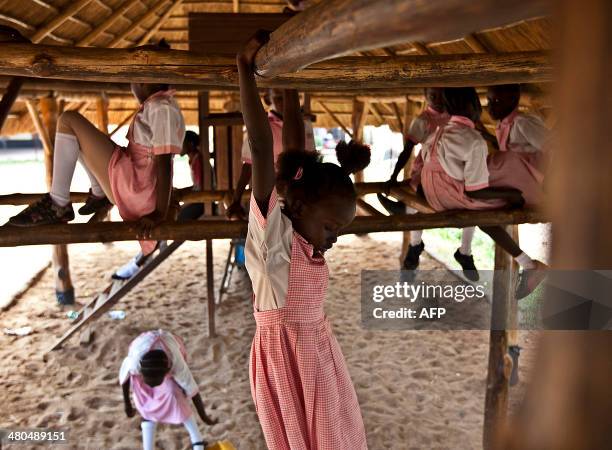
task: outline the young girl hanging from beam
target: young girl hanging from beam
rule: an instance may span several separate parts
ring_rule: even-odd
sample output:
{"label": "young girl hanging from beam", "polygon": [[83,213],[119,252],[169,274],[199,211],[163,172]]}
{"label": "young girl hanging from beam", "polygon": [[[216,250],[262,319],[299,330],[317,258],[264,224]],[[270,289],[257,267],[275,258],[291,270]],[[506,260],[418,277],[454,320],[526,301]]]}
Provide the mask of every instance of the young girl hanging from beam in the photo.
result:
{"label": "young girl hanging from beam", "polygon": [[[246,249],[246,266],[253,285],[256,330],[251,349],[250,374],[252,395],[268,448],[272,450],[305,450],[314,449],[359,450],[367,447],[364,427],[356,394],[342,353],[324,313],[323,306],[329,279],[324,253],[335,243],[339,232],[354,219],[356,208],[356,193],[347,168],[353,172],[364,168],[369,163],[369,148],[360,145],[346,144],[336,151],[343,166],[321,162],[318,153],[304,151],[304,127],[296,91],[285,97],[283,137],[284,151],[278,159],[278,181],[275,175],[272,132],[260,100],[255,80],[253,63],[256,52],[265,40],[265,35],[258,33],[237,57],[242,108],[252,153],[252,191]],[[282,206],[279,200],[279,194],[284,198]]]}
{"label": "young girl hanging from beam", "polygon": [[[424,143],[430,135],[434,133],[439,126],[444,126],[448,121],[450,116],[445,109],[442,96],[444,88],[435,88],[431,87],[424,90],[427,105],[424,111],[412,120],[406,138],[403,150],[400,154],[391,176],[387,182],[389,188],[396,184],[399,173],[406,165],[415,146]],[[472,254],[472,243],[476,227],[465,227],[462,231],[461,245],[454,254],[454,258],[461,265],[464,275],[472,281],[478,281],[479,275]],[[422,238],[423,230],[412,230],[410,234],[410,243],[403,264],[403,270],[415,271],[419,265],[420,256],[425,247]],[[421,152],[419,152],[414,161],[411,173],[411,184],[415,190],[419,183],[418,176],[423,164]],[[390,200],[379,193],[378,197],[384,207]],[[417,210],[410,207],[406,207],[406,212],[413,215]],[[385,207],[391,212],[391,207]]]}
{"label": "young girl hanging from beam", "polygon": [[[90,195],[79,213],[86,215],[107,207],[110,202],[116,205],[122,218],[127,221],[139,221],[138,238],[145,239],[150,237],[152,228],[164,219],[168,210],[172,185],[172,154],[181,153],[185,129],[184,118],[168,84],[131,83],[132,92],[141,105],[129,128],[127,148],[120,147],[113,142],[105,132],[99,130],[79,113],[72,111],[63,112],[58,121],[54,153],[52,186],[50,192],[8,221],[10,225],[25,227],[48,224],[67,223],[75,218],[70,198],[70,186],[77,161],[81,160],[91,182]],[[155,249],[156,241],[144,240],[140,242],[144,256],[149,254]],[[153,48],[170,48],[163,41]]]}
{"label": "young girl hanging from beam", "polygon": [[[491,185],[487,165],[487,148],[486,143],[480,132],[475,129],[475,123],[480,119],[481,109],[480,101],[474,88],[445,88],[443,94],[446,111],[450,114],[449,122],[428,138],[421,151],[424,163],[419,175],[421,185],[428,203],[437,211],[460,209],[483,210],[500,208],[506,206],[521,206],[525,203],[521,191],[530,190],[537,184],[537,180],[530,178],[528,173],[516,173],[514,179],[520,182],[497,186]],[[545,276],[545,264],[533,260],[523,252],[503,228],[499,226],[481,226],[480,228],[505,250],[510,253],[523,269],[521,280],[517,293],[517,298],[523,298],[535,289]]]}
{"label": "young girl hanging from beam", "polygon": [[120,368],[119,381],[122,386],[126,416],[133,417],[135,413],[130,400],[130,388],[133,393],[135,405],[143,420],[141,424],[143,446],[143,450],[153,450],[157,423],[176,424],[183,424],[190,435],[192,450],[203,450],[207,447],[199,430],[190,405],[190,399],[203,422],[209,425],[215,425],[218,421],[207,416],[197,385],[186,362],[186,353],[182,340],[171,333],[161,330],[141,333],[130,345],[129,351]]}

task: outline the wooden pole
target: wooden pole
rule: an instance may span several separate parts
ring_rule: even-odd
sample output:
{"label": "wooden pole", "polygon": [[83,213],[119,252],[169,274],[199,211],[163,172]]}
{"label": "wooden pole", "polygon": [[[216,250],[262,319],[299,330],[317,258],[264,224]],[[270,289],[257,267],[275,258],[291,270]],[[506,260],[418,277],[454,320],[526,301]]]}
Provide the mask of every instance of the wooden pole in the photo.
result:
{"label": "wooden pole", "polygon": [[[496,449],[494,445],[501,428],[505,423],[507,411],[508,395],[508,384],[512,362],[508,354],[508,342],[507,337],[508,315],[511,303],[515,302],[513,279],[513,263],[511,255],[496,245],[495,254],[491,324],[485,405],[483,439],[483,449],[488,450]],[[511,228],[507,227],[507,231],[511,232]]]}
{"label": "wooden pole", "polygon": [[[43,144],[46,172],[46,183],[49,188],[51,184],[53,161],[53,147],[46,129],[44,127],[35,104],[33,100],[26,100],[26,106],[37,133]],[[40,195],[36,196],[40,198]]]}
{"label": "wooden pole", "polygon": [[94,41],[101,35],[110,27],[123,17],[126,12],[135,5],[139,3],[142,0],[127,0],[110,16],[102,23],[80,40],[76,44],[76,46],[86,46],[90,44]]}
{"label": "wooden pole", "polygon": [[[205,91],[201,91],[198,95],[198,118],[199,124],[200,150],[202,158],[202,182],[204,191],[209,191],[213,189],[213,169],[211,165],[210,158],[209,126],[205,125],[205,121],[209,113],[209,93]],[[212,215],[212,204],[210,201],[204,203],[204,214],[209,216]]]}
{"label": "wooden pole", "polygon": [[[556,89],[558,110],[565,112],[564,125],[557,130],[554,167],[549,179],[550,211],[554,229],[552,255],[552,268],[563,271],[608,269],[612,267],[612,205],[609,199],[612,195],[612,179],[607,168],[612,166],[612,129],[609,122],[609,113],[612,109],[612,97],[601,94],[609,91],[609,77],[612,70],[612,61],[609,56],[611,32],[612,3],[607,0],[581,2],[563,0],[556,3],[559,9],[556,13],[559,34],[564,40],[553,44],[561,51],[560,75]],[[600,331],[610,319],[610,306],[587,300],[580,303],[582,308],[588,308],[588,314],[579,314],[579,308],[558,309],[559,299],[550,290],[545,298],[543,312],[545,316],[554,313],[546,322],[549,327],[575,328],[592,331],[544,332],[539,346],[524,402],[497,447],[502,450],[560,450],[610,448],[610,435],[612,412],[612,397],[610,393],[612,332]],[[552,272],[548,277],[563,276],[568,272]],[[576,277],[576,292],[581,292],[580,279]],[[575,288],[565,282],[568,293]],[[577,146],[584,150],[577,153]]]}
{"label": "wooden pole", "polygon": [[[553,80],[549,53],[540,51],[520,53],[378,57],[346,57],[316,64],[296,73],[279,76],[272,80],[260,79],[260,86],[293,87],[301,90],[342,91],[377,89],[401,89],[409,87],[444,86],[466,86],[530,82],[544,82]],[[197,84],[205,86],[236,87],[238,79],[234,58],[223,56],[202,56],[189,51],[66,47],[16,43],[4,43],[0,59],[0,74],[18,76],[96,81],[107,81],[111,76],[114,82],[132,82],[186,84]]]}
{"label": "wooden pole", "polygon": [[109,104],[108,99],[104,93],[96,99],[96,113],[97,115],[98,127],[103,133],[108,134],[108,108]]}
{"label": "wooden pole", "polygon": [[[421,214],[375,217],[358,217],[340,233],[344,234],[411,230],[420,229],[455,227],[459,228],[478,225],[488,226],[521,223],[536,223],[545,222],[546,218],[542,213],[529,210],[499,210],[497,211],[448,211],[431,214]],[[10,246],[88,242],[105,242],[129,240],[136,240],[137,227],[135,223],[127,222],[51,225],[28,228],[18,228],[10,226],[0,227],[0,246]],[[215,219],[186,222],[165,222],[156,227],[152,232],[151,240],[187,240],[224,239],[245,236],[247,222],[230,221]]]}
{"label": "wooden pole", "polygon": [[213,239],[206,239],[206,267],[207,289],[207,300],[208,322],[208,336],[213,339],[216,336],[215,319],[215,302],[214,275],[213,245]]}
{"label": "wooden pole", "polygon": [[[55,289],[58,300],[61,298],[69,304],[74,301],[74,290],[70,275],[69,258],[67,245],[54,245],[52,249],[52,264],[55,277]],[[47,185],[50,190],[53,173],[53,156],[55,140],[55,131],[57,127],[58,117],[58,106],[55,97],[45,97],[40,99],[40,107],[43,124],[50,141],[49,154],[45,150],[45,162],[47,178]]]}
{"label": "wooden pole", "polygon": [[[269,78],[293,72],[321,61],[360,51],[390,46],[411,41],[445,41],[460,38],[474,31],[503,25],[546,14],[549,6],[545,0],[520,0],[510,3],[500,3],[494,0],[478,0],[467,3],[460,0],[434,0],[425,2],[417,0],[389,0],[382,2],[375,0],[348,1],[344,0],[329,0],[317,4],[291,18],[271,34],[269,42],[258,51],[255,62],[258,74]],[[435,27],[426,25],[432,23],[440,24]]]}
{"label": "wooden pole", "polygon": [[37,31],[30,39],[32,43],[37,43],[43,40],[46,36],[64,23],[68,19],[92,1],[93,0],[80,0],[76,2],[69,3],[67,8],[49,22],[37,30]]}
{"label": "wooden pole", "polygon": [[[353,134],[352,138],[359,142],[363,142],[363,129],[367,119],[369,110],[369,102],[364,102],[354,99],[353,102],[352,112],[351,123]],[[358,171],[360,172],[355,173],[355,182],[363,182],[364,178],[364,174],[363,171]]]}
{"label": "wooden pole", "polygon": [[135,110],[132,112],[116,126],[113,130],[108,136],[112,138],[121,128],[129,123],[137,113],[138,111],[139,110]]}
{"label": "wooden pole", "polygon": [[4,124],[14,103],[18,96],[21,88],[24,82],[24,79],[19,77],[14,77],[10,82],[5,93],[0,101],[0,132]]}

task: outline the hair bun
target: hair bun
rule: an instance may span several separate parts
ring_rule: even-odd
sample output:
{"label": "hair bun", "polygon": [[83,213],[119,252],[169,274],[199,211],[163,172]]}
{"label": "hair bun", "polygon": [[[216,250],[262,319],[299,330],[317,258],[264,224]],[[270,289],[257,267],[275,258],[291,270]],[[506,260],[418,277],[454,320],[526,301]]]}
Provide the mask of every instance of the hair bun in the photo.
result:
{"label": "hair bun", "polygon": [[371,158],[371,151],[369,146],[359,142],[352,140],[348,143],[342,141],[338,143],[335,150],[337,158],[342,168],[348,174],[355,173],[364,169],[369,165]]}

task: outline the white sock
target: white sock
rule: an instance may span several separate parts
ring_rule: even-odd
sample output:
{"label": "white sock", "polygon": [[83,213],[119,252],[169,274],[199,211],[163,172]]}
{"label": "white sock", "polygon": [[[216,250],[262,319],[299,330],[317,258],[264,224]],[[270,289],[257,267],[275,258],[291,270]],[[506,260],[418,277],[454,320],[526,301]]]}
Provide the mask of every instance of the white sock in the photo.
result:
{"label": "white sock", "polygon": [[101,187],[99,183],[93,174],[88,168],[82,158],[79,154],[79,159],[78,159],[89,178],[91,187],[92,193],[95,197],[100,198],[105,197],[106,195]]}
{"label": "white sock", "polygon": [[[416,246],[422,243],[422,230],[414,230],[410,232],[410,245],[412,246]],[[416,214],[418,211],[410,206],[406,206],[406,214]]]}
{"label": "white sock", "polygon": [[155,435],[156,427],[156,423],[149,421],[142,421],[141,424],[142,435],[143,445],[143,450],[154,450]]}
{"label": "white sock", "polygon": [[421,244],[422,242],[422,235],[423,231],[421,230],[412,230],[414,231],[410,231],[410,245],[412,246],[416,246]]}
{"label": "white sock", "polygon": [[459,250],[461,254],[466,255],[472,255],[472,243],[475,231],[475,227],[468,227],[462,229],[462,235],[461,246]]}
{"label": "white sock", "polygon": [[59,132],[56,133],[54,154],[53,167],[53,176],[50,194],[54,202],[61,206],[66,206],[70,201],[70,187],[77,161],[79,157],[80,149],[76,136]]}
{"label": "white sock", "polygon": [[[202,442],[203,438],[198,428],[196,420],[194,414],[189,418],[183,424],[187,430],[190,436],[191,442],[193,444],[197,442]],[[204,445],[198,445],[192,448],[195,450],[204,450]]]}
{"label": "white sock", "polygon": [[118,276],[122,278],[127,279],[131,278],[140,268],[136,262],[136,257],[131,259],[128,263],[118,269],[115,273]]}
{"label": "white sock", "polygon": [[521,268],[529,270],[529,269],[533,269],[537,268],[535,263],[526,253],[522,252],[521,254],[514,258],[521,267]]}

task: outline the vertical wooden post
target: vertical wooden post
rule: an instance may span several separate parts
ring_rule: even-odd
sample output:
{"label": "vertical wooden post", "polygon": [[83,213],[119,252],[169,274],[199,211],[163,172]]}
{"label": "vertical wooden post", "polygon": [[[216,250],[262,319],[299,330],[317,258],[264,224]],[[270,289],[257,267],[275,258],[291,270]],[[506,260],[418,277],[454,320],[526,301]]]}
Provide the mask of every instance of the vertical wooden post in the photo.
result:
{"label": "vertical wooden post", "polygon": [[[208,126],[203,124],[209,113],[209,93],[201,90],[198,94],[198,113],[200,144],[200,148],[203,164],[202,170],[203,190],[212,190],[213,187],[212,168],[210,161],[209,132]],[[214,276],[213,240],[207,238],[206,243],[206,272],[208,324],[209,337],[213,337],[216,335],[215,324],[215,301]],[[206,215],[212,215],[212,202],[204,203],[204,211]]]}
{"label": "vertical wooden post", "polygon": [[[220,125],[213,127],[214,132],[215,168],[217,184],[216,188],[222,190],[227,190],[230,188],[231,180],[231,165],[230,142],[231,126]],[[225,207],[221,201],[219,204],[219,213],[223,214],[225,210]]]}
{"label": "vertical wooden post", "polygon": [[[518,320],[518,302],[512,301],[509,305],[510,308],[508,312],[508,346],[510,347],[519,345],[519,335],[518,329],[519,325]],[[512,258],[512,285],[515,285],[518,278],[519,266],[517,262]],[[519,225],[512,225],[510,227],[512,231],[511,235],[515,242],[519,245]]]}
{"label": "vertical wooden post", "polygon": [[[406,96],[406,100],[404,108],[404,115],[402,125],[403,125],[402,132],[402,140],[405,145],[410,125],[418,109],[418,105],[410,100],[408,96]],[[402,264],[407,253],[410,242],[410,232],[402,232],[402,245],[400,255],[400,264]],[[415,157],[413,153],[403,169],[403,179],[405,180],[410,177],[410,170]]]}
{"label": "vertical wooden post", "polygon": [[[367,117],[369,109],[369,103],[360,101],[355,98],[353,101],[353,107],[351,119],[352,135],[353,140],[361,142],[363,139],[363,130]],[[364,176],[363,171],[358,171],[360,172],[355,173],[355,182],[364,182]]]}
{"label": "vertical wooden post", "polygon": [[108,98],[104,92],[96,101],[97,124],[99,129],[104,133],[108,135],[108,125],[109,121],[108,114]]}
{"label": "vertical wooden post", "polygon": [[[209,93],[206,91],[200,91],[198,94],[198,117],[199,123],[200,149],[202,157],[202,170],[203,190],[212,190],[213,188],[212,168],[210,160],[209,129],[207,125],[204,125],[204,121],[209,113]],[[204,204],[204,213],[207,215],[212,215],[212,202],[208,202]]]}
{"label": "vertical wooden post", "polygon": [[[552,267],[557,270],[585,270],[608,269],[612,267],[612,183],[608,168],[612,166],[612,128],[609,123],[612,100],[609,91],[612,62],[610,56],[612,4],[609,0],[592,0],[588,2],[562,0],[554,3],[559,8],[555,15],[563,41],[552,43],[561,53],[560,76],[556,83],[557,107],[564,115],[564,125],[557,130],[554,163],[549,176],[549,209],[554,228],[552,258]],[[610,435],[612,411],[612,398],[610,394],[612,333],[608,331],[594,331],[610,320],[611,306],[593,301],[581,301],[579,306],[562,310],[558,308],[558,300],[552,290],[547,293],[544,303],[544,314],[555,312],[547,321],[548,326],[583,328],[591,327],[591,331],[543,332],[532,378],[522,406],[497,448],[504,450],[561,450],[610,448]],[[576,291],[581,292],[581,280],[576,277]],[[566,291],[573,291],[568,279],[564,283]],[[552,272],[548,277],[565,276],[562,272]],[[590,314],[581,314],[580,308],[590,308]]]}
{"label": "vertical wooden post", "polygon": [[[508,384],[511,366],[511,358],[507,355],[508,345],[507,333],[508,319],[508,313],[514,300],[513,269],[512,257],[500,247],[496,245],[495,250],[495,258],[492,305],[491,310],[491,324],[484,418],[483,443],[483,448],[487,450],[495,448],[494,443],[506,419],[508,396]],[[512,232],[511,227],[506,227],[507,231]]]}
{"label": "vertical wooden post", "polygon": [[[68,305],[74,301],[74,290],[70,274],[68,250],[67,245],[55,245],[52,249],[52,260],[55,277],[56,294],[58,299],[62,298]],[[58,115],[58,106],[55,97],[48,96],[40,99],[40,105],[42,120],[50,142],[50,151],[45,150],[45,162],[48,187],[50,190],[53,173],[53,152],[55,141],[55,132],[57,127]]]}

